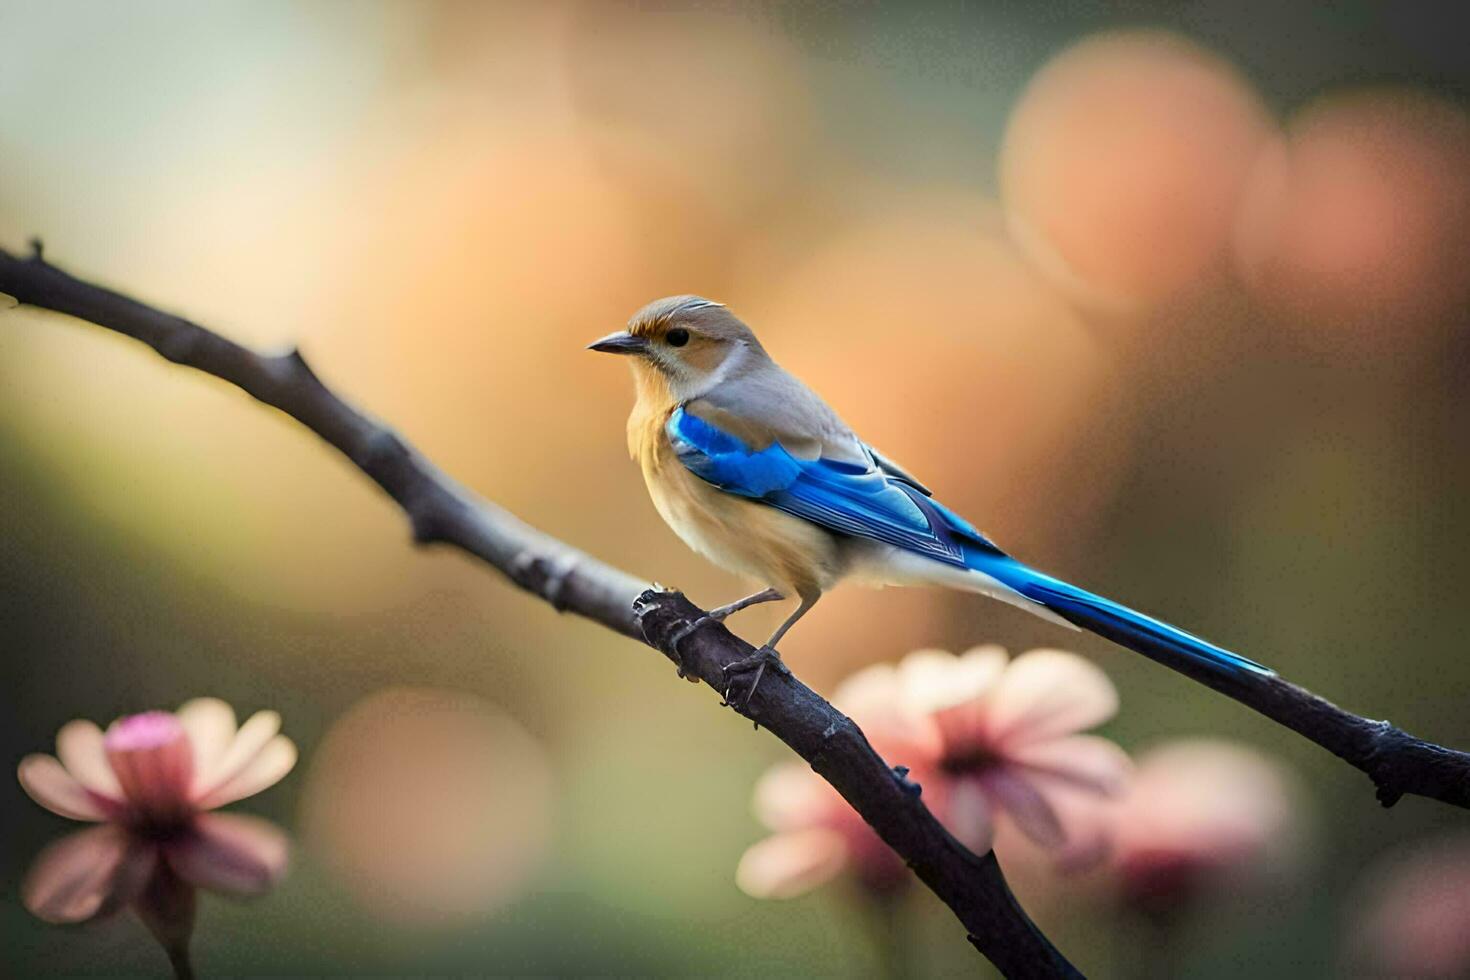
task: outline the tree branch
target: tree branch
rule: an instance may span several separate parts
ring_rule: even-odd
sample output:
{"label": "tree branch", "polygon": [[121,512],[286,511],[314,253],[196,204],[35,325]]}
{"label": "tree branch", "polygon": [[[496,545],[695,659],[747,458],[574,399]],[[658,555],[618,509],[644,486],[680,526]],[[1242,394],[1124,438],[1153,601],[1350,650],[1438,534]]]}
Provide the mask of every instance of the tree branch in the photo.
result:
{"label": "tree branch", "polygon": [[[1189,658],[1162,655],[1149,658],[1241,703],[1311,741],[1368,775],[1375,785],[1377,797],[1384,807],[1391,807],[1405,795],[1419,795],[1464,808],[1470,808],[1470,754],[1422,740],[1385,721],[1362,717],[1278,676],[1239,671],[1227,673],[1210,669]],[[1094,631],[1126,647],[1127,634],[1112,635],[1107,628],[1099,628]]]}
{"label": "tree branch", "polygon": [[[574,612],[661,651],[687,676],[723,690],[725,666],[750,655],[754,650],[677,592],[660,591],[530,526],[495,505],[476,497],[436,468],[393,431],[350,406],[323,384],[296,349],[276,356],[257,353],[189,321],[73,277],[44,261],[38,241],[30,258],[20,258],[0,249],[0,290],[25,304],[67,314],[142,341],[167,359],[221,378],[305,425],[350,460],[396,501],[408,517],[417,544],[446,543],[476,556],[558,610]],[[1070,977],[1080,975],[1033,924],[1011,894],[993,853],[977,856],[953,839],[922,802],[920,788],[892,769],[874,751],[857,725],[792,675],[768,671],[747,706],[736,708],[780,738],[836,789],[963,923],[971,943],[1008,977]]]}

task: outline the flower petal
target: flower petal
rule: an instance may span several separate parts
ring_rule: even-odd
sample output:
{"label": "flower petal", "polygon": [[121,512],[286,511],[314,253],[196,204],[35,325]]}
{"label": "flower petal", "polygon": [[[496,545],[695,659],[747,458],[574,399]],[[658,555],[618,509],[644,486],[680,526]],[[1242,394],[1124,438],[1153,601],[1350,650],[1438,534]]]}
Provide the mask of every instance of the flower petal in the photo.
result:
{"label": "flower petal", "polygon": [[289,844],[284,832],[274,824],[261,818],[237,814],[209,813],[197,817],[191,832],[163,845],[165,859],[176,874],[197,887],[238,896],[257,896],[269,891],[284,873],[289,855]]}
{"label": "flower petal", "polygon": [[276,735],[233,777],[208,792],[197,800],[196,805],[204,809],[212,809],[258,793],[278,782],[293,768],[298,758],[298,752],[294,744],[284,735]]}
{"label": "flower petal", "polygon": [[189,818],[193,809],[189,794],[193,776],[192,746],[180,722],[171,712],[150,711],[120,718],[111,724],[103,741],[108,760],[132,808],[138,816],[157,827],[167,826]]}
{"label": "flower petal", "polygon": [[1045,847],[1059,847],[1066,842],[1066,836],[1055,809],[1037,784],[1020,773],[1008,767],[999,767],[987,771],[978,778],[990,799],[1011,818],[1012,822],[1030,839]]}
{"label": "flower petal", "polygon": [[1094,867],[1109,856],[1113,848],[1120,802],[1112,797],[1102,797],[1066,785],[1049,788],[1046,792],[1047,798],[1057,813],[1066,837],[1063,846],[1050,852],[1058,870],[1064,873],[1076,873]]}
{"label": "flower petal", "polygon": [[885,708],[899,701],[900,685],[897,671],[890,663],[876,663],[855,672],[838,684],[831,697],[831,702],[845,713],[852,714],[873,708]]}
{"label": "flower petal", "polygon": [[1058,650],[1033,650],[1016,658],[986,698],[988,735],[995,742],[1011,747],[1023,741],[1045,739],[1074,733],[1104,722],[1118,710],[1118,697],[1114,687],[1102,670],[1081,656]]}
{"label": "flower petal", "polygon": [[55,813],[74,820],[99,821],[108,819],[102,801],[95,797],[53,757],[45,754],[31,754],[22,759],[17,770],[18,779],[25,791],[39,804]]}
{"label": "flower petal", "polygon": [[773,831],[789,831],[813,826],[827,820],[835,807],[847,805],[830,785],[802,762],[781,762],[766,771],[757,782],[754,790],[753,809],[757,819]]}
{"label": "flower petal", "polygon": [[22,886],[22,900],[28,910],[42,920],[53,923],[76,923],[112,910],[132,900],[143,890],[156,864],[156,848],[134,838],[115,825],[104,825],[68,835],[45,848],[33,863]]}
{"label": "flower petal", "polygon": [[830,880],[842,870],[847,861],[847,848],[840,833],[825,828],[812,828],[778,834],[756,843],[746,850],[736,869],[736,884],[749,896],[759,899],[786,899],[796,897]]}
{"label": "flower petal", "polygon": [[942,650],[918,650],[904,657],[898,668],[907,698],[916,710],[927,713],[941,711],[976,700],[1002,676],[1008,661],[1008,656],[1004,648],[997,645],[976,646],[959,657]]}
{"label": "flower petal", "polygon": [[942,822],[954,837],[975,853],[982,855],[991,849],[994,841],[995,829],[991,804],[978,783],[972,779],[962,779],[954,784],[943,807]]}
{"label": "flower petal", "polygon": [[1004,675],[1009,657],[1002,646],[977,646],[959,657],[922,651],[904,659],[911,699],[931,720],[941,739],[941,753],[948,758],[989,755],[995,746],[990,744],[987,716],[990,710],[988,694]]}
{"label": "flower petal", "polygon": [[211,778],[216,767],[236,735],[237,723],[234,711],[229,704],[217,698],[201,697],[185,702],[175,713],[186,732],[192,746],[195,768],[193,788],[197,792],[207,788],[202,781]]}
{"label": "flower petal", "polygon": [[865,668],[849,676],[837,686],[831,699],[834,706],[852,718],[859,726],[875,749],[890,763],[917,767],[938,756],[941,744],[938,729],[927,715],[914,709],[906,697],[899,672],[893,665],[880,663]]}
{"label": "flower petal", "polygon": [[1131,760],[1123,750],[1110,740],[1094,735],[1077,735],[1048,740],[1024,743],[1009,752],[1011,762],[1032,772],[1061,780],[1078,788],[1109,796],[1117,796],[1122,792],[1132,768]]}
{"label": "flower petal", "polygon": [[279,731],[281,723],[281,716],[273,711],[259,711],[248,719],[240,728],[228,746],[208,772],[194,781],[194,791],[197,799],[210,793],[240,773]]}
{"label": "flower petal", "polygon": [[57,757],[72,776],[87,789],[121,803],[123,799],[122,789],[107,759],[104,747],[104,734],[98,725],[85,719],[79,719],[62,726],[56,737]]}
{"label": "flower petal", "polygon": [[1043,791],[1063,830],[1065,839],[1061,844],[1039,845],[1010,820],[998,828],[994,846],[1003,862],[1015,862],[1018,867],[1051,868],[1052,872],[1066,875],[1084,872],[1097,866],[1112,854],[1121,801],[1053,780]]}
{"label": "flower petal", "polygon": [[1246,746],[1215,739],[1185,739],[1159,745],[1141,755],[1124,807],[1118,835],[1120,853],[1167,852],[1203,866],[1230,865],[1243,866],[1269,852],[1272,846],[1289,841],[1294,826],[1290,775],[1274,760]]}

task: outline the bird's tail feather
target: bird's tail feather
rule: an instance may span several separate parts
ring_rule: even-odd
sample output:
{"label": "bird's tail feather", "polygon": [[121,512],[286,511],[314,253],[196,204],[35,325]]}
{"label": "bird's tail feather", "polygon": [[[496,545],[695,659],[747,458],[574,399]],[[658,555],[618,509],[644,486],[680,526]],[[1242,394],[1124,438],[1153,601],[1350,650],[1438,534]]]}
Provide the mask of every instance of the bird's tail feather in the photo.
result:
{"label": "bird's tail feather", "polygon": [[1246,672],[1269,676],[1275,674],[1270,669],[1153,618],[1039,572],[995,550],[968,547],[964,549],[967,566],[992,578],[1071,623],[1169,666],[1193,665],[1228,673]]}

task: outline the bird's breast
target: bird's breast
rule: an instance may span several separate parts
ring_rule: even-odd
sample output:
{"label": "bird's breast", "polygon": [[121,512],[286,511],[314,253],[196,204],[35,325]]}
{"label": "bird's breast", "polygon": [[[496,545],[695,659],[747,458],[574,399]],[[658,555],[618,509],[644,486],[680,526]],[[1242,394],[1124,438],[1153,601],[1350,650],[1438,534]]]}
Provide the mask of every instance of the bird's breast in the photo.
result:
{"label": "bird's breast", "polygon": [[639,464],[655,507],[662,518],[688,546],[723,568],[798,595],[824,591],[845,571],[845,554],[838,541],[824,529],[761,503],[722,491],[694,475],[678,460],[664,427],[675,406],[672,402],[665,407],[640,404],[629,419],[629,452]]}

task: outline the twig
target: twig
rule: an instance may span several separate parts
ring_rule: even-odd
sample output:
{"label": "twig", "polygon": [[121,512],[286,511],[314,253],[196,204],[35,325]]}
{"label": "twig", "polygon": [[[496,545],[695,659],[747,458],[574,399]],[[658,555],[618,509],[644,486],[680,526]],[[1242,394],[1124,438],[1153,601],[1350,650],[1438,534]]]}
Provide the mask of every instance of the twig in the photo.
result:
{"label": "twig", "polygon": [[[374,480],[406,513],[417,544],[446,543],[476,556],[558,610],[571,611],[654,647],[679,666],[680,672],[722,691],[725,665],[752,655],[753,649],[677,592],[660,591],[533,528],[502,509],[469,493],[431,464],[393,431],[348,405],[322,383],[297,350],[275,355],[258,354],[192,322],[75,278],[44,261],[38,240],[29,259],[0,250],[0,290],[29,305],[71,315],[141,341],[169,360],[221,378],[304,424]],[[737,709],[768,729],[804,759],[839,792],[961,921],[972,944],[1007,976],[1022,978],[1072,977],[1080,975],[1033,924],[1011,894],[993,853],[977,856],[958,843],[931,814],[913,785],[888,768],[854,723],[791,674],[769,672],[748,703]]]}

